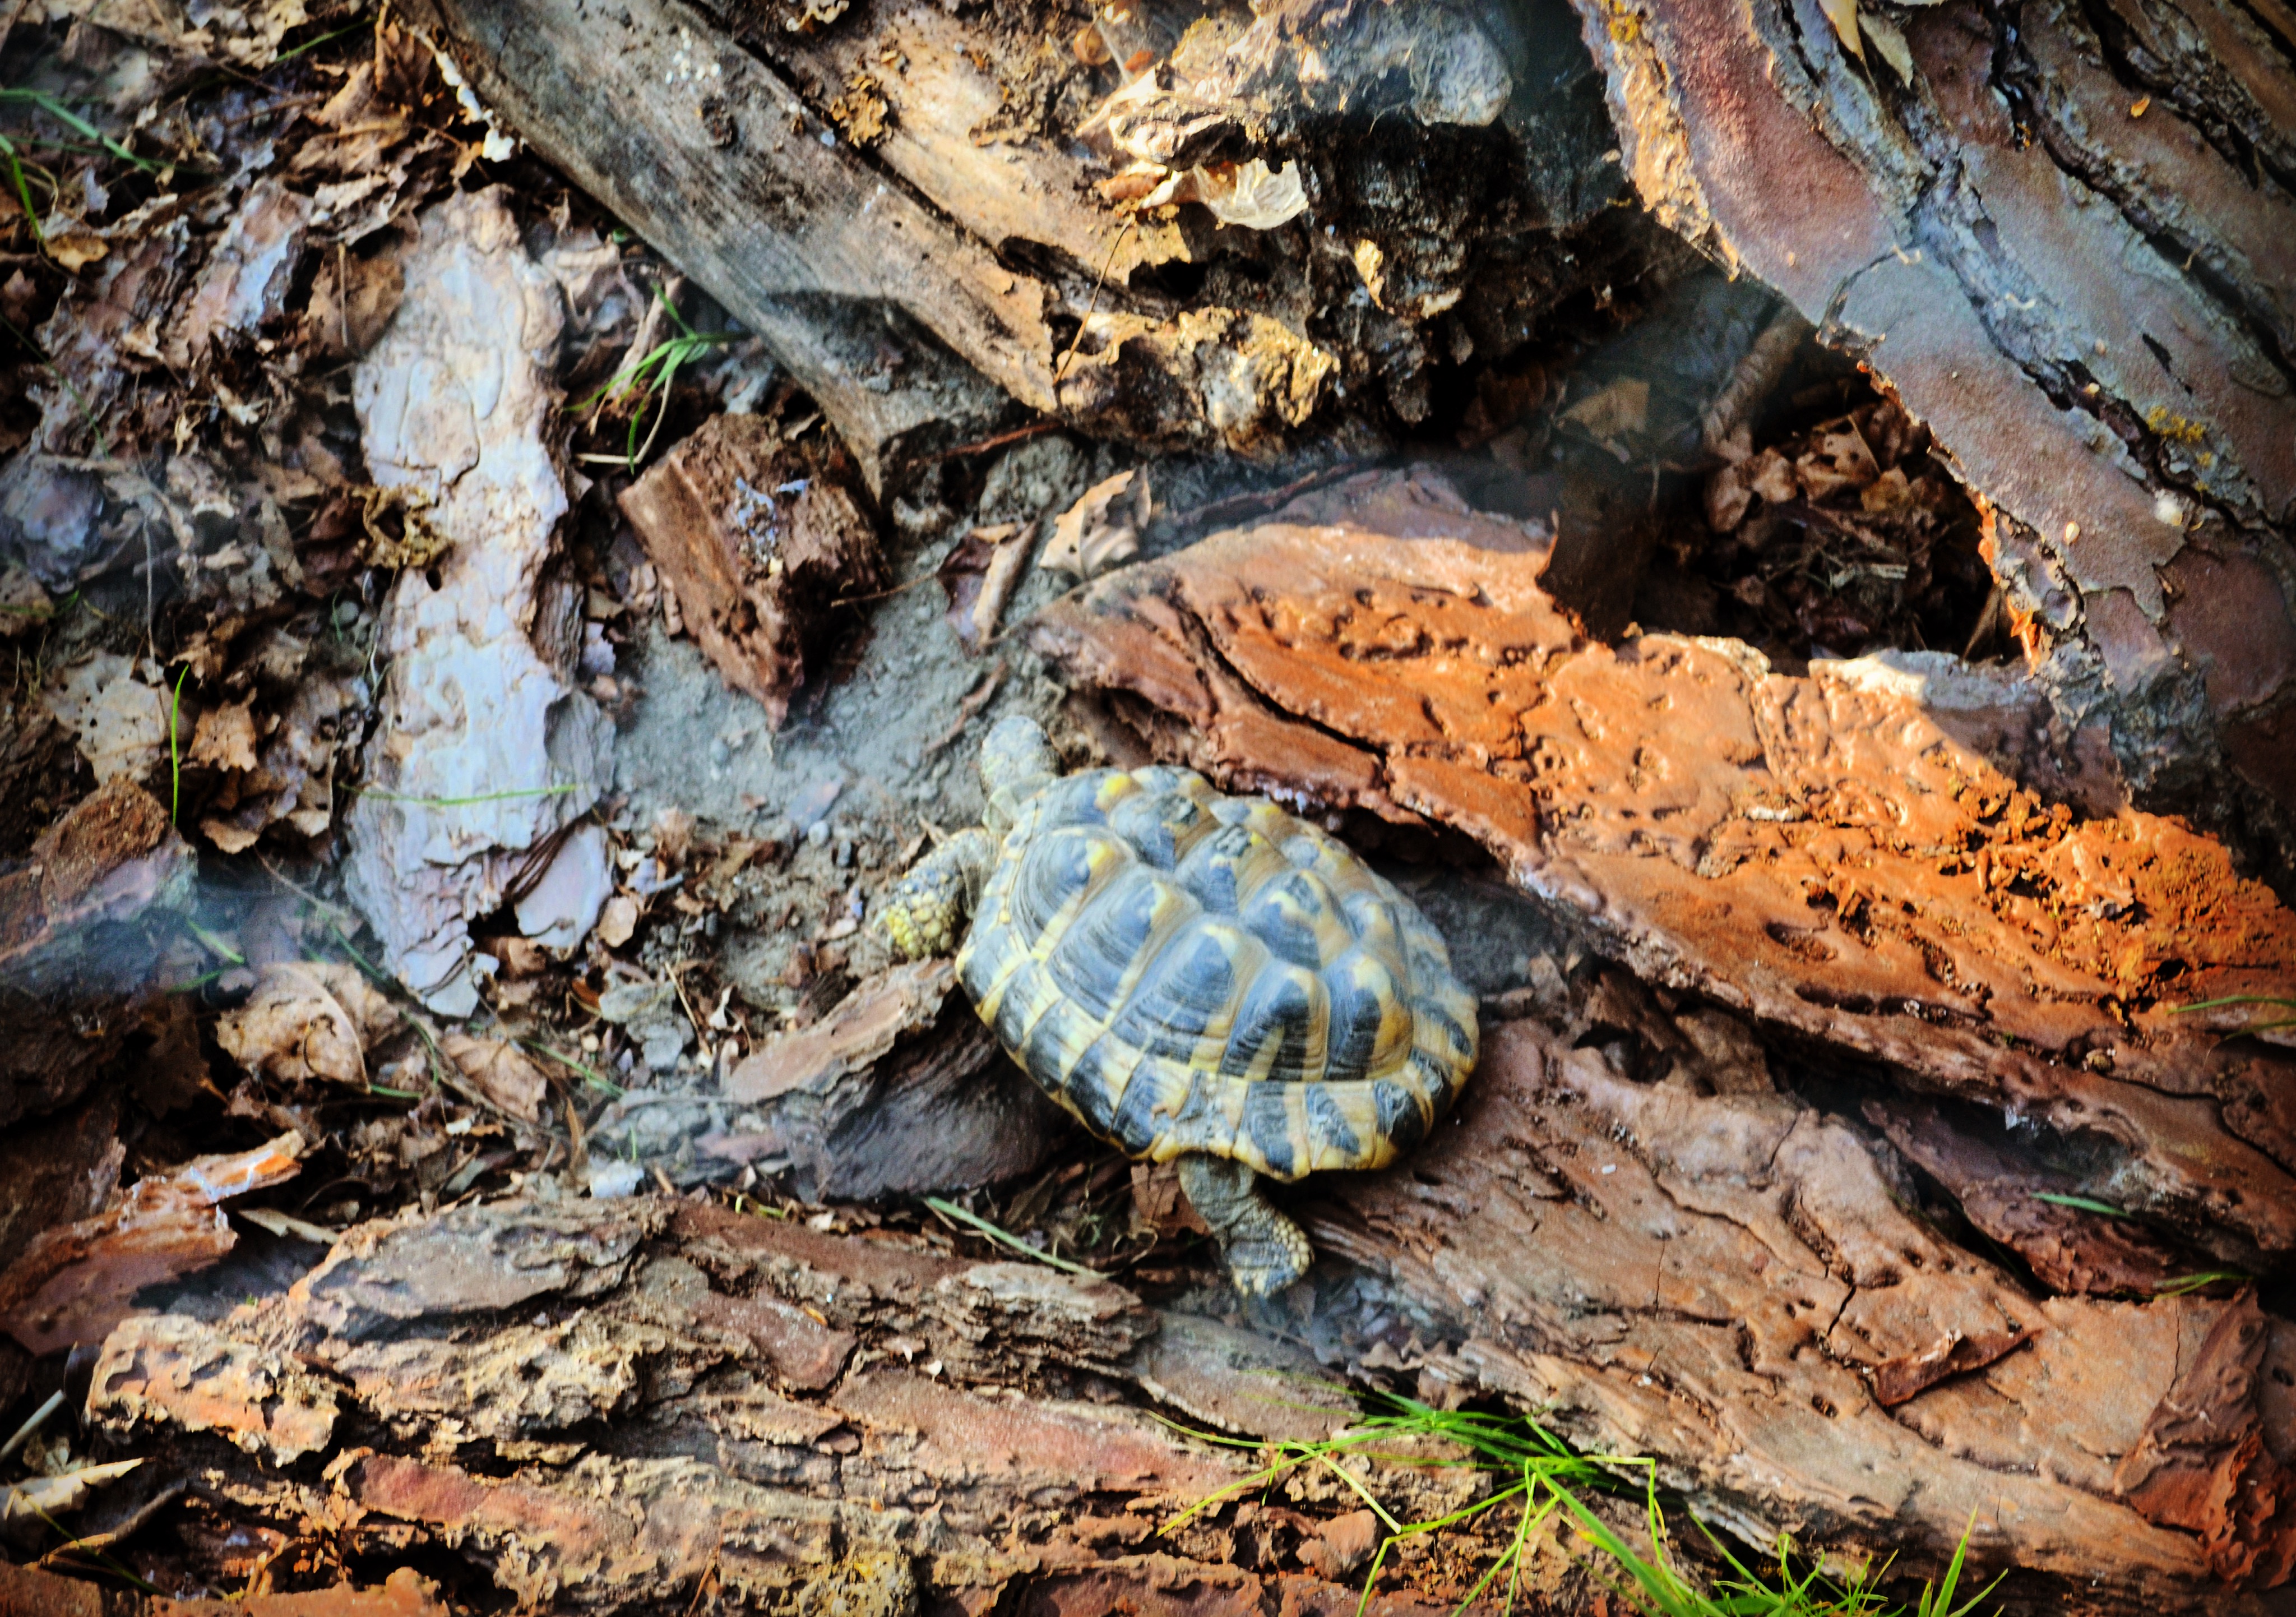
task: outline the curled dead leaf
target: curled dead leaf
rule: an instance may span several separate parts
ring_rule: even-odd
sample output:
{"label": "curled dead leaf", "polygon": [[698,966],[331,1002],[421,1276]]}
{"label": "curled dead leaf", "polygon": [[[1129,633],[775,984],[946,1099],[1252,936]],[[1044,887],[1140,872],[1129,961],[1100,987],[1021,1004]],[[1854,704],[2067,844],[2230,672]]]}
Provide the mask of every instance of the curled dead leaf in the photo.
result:
{"label": "curled dead leaf", "polygon": [[640,914],[636,899],[627,893],[617,893],[603,905],[594,929],[595,936],[610,948],[618,948],[627,943],[635,932]]}
{"label": "curled dead leaf", "polygon": [[292,1082],[320,1079],[363,1088],[369,1083],[364,1049],[398,1025],[399,1012],[352,966],[328,962],[297,962],[267,966],[248,1002],[219,1020],[216,1035],[224,1050],[249,1071]]}
{"label": "curled dead leaf", "polygon": [[139,1457],[79,1468],[57,1476],[33,1476],[0,1492],[0,1522],[42,1520],[77,1510],[94,1490],[102,1488],[141,1466],[145,1461]]}
{"label": "curled dead leaf", "polygon": [[1625,376],[1612,382],[1564,412],[1564,418],[1578,425],[1600,440],[1644,431],[1648,424],[1651,389],[1648,381]]}
{"label": "curled dead leaf", "polygon": [[1152,514],[1152,500],[1144,470],[1136,468],[1113,476],[1093,487],[1057,520],[1053,538],[1042,555],[1043,564],[1088,579],[1137,555],[1141,533]]}
{"label": "curled dead leaf", "polygon": [[522,1051],[506,1040],[449,1034],[441,1040],[440,1048],[471,1086],[504,1112],[529,1123],[537,1120],[548,1093],[548,1081],[536,1063]]}
{"label": "curled dead leaf", "polygon": [[1224,225],[1264,231],[1277,228],[1307,210],[1308,205],[1297,162],[1290,161],[1272,171],[1264,160],[1255,158],[1241,164],[1222,164],[1194,169],[1195,198]]}
{"label": "curled dead leaf", "polygon": [[257,731],[250,701],[215,708],[201,715],[194,728],[189,755],[193,762],[227,770],[253,771],[259,767],[256,751]]}
{"label": "curled dead leaf", "polygon": [[74,224],[60,227],[51,226],[41,239],[41,245],[52,259],[69,273],[76,273],[87,265],[102,259],[111,250],[104,238],[84,227]]}

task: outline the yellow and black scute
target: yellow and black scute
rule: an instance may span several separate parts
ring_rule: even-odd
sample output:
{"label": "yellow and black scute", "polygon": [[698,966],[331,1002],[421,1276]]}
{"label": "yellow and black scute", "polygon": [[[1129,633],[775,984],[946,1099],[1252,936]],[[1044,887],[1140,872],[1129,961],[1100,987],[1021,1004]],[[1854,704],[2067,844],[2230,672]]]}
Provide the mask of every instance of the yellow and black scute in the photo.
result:
{"label": "yellow and black scute", "polygon": [[1281,1182],[1318,1170],[1380,1168],[1417,1142],[1446,1111],[1477,1060],[1476,1004],[1453,974],[1444,942],[1414,905],[1329,834],[1265,800],[1226,796],[1186,769],[1085,771],[1054,782],[1020,808],[979,899],[956,966],[964,987],[1012,1057],[1086,1128],[1135,1156],[1161,1162],[1192,1153],[1232,1160]]}

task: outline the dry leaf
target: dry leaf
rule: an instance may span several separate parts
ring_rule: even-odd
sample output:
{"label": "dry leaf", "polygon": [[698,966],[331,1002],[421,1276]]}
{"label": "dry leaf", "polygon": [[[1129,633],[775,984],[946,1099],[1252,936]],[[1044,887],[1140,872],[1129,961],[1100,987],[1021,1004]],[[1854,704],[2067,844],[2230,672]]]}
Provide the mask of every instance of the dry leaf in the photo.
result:
{"label": "dry leaf", "polygon": [[652,828],[654,838],[653,854],[665,868],[675,868],[682,865],[692,847],[696,828],[694,816],[673,806],[658,812]]}
{"label": "dry leaf", "polygon": [[1814,431],[1811,449],[1795,460],[1795,472],[1803,491],[1810,499],[1821,501],[1844,488],[1863,488],[1877,480],[1882,472],[1865,439],[1852,423],[1846,420]]}
{"label": "dry leaf", "polygon": [[529,978],[546,969],[550,960],[544,948],[531,940],[521,937],[502,937],[483,940],[483,948],[500,961],[502,976],[512,979]]}
{"label": "dry leaf", "polygon": [[145,1459],[139,1457],[84,1467],[59,1476],[29,1478],[0,1492],[0,1521],[39,1521],[78,1509],[92,1490],[103,1487],[141,1466]]}
{"label": "dry leaf", "polygon": [[364,354],[388,326],[404,295],[404,268],[398,257],[387,253],[366,259],[340,250],[323,258],[313,284],[303,330],[316,353],[331,357],[354,357]]}
{"label": "dry leaf", "polygon": [[605,902],[594,928],[595,936],[610,948],[618,948],[627,943],[635,932],[640,912],[636,900],[627,893],[619,893]]}
{"label": "dry leaf", "polygon": [[365,1089],[368,1082],[365,1047],[398,1026],[398,1011],[352,966],[325,962],[302,962],[268,965],[247,1003],[219,1019],[216,1036],[223,1049],[249,1071],[291,1082],[319,1079]]}
{"label": "dry leaf", "polygon": [[1222,165],[1195,169],[1195,198],[1224,224],[1262,231],[1276,228],[1306,211],[1308,205],[1296,161],[1286,161],[1280,169],[1271,170],[1263,160],[1256,158],[1239,165]]}
{"label": "dry leaf", "polygon": [[12,639],[29,630],[44,628],[54,615],[51,598],[29,570],[12,565],[0,569],[0,640]]}
{"label": "dry leaf", "polygon": [[1152,504],[1145,470],[1135,469],[1113,476],[1091,488],[1056,521],[1054,537],[1042,555],[1043,564],[1087,579],[1138,554],[1140,535],[1152,514]]}
{"label": "dry leaf", "polygon": [[473,1088],[502,1111],[524,1121],[536,1121],[548,1093],[548,1081],[535,1063],[522,1051],[508,1041],[449,1033],[441,1041],[442,1051]]}
{"label": "dry leaf", "polygon": [[1820,6],[1844,47],[1860,61],[1864,62],[1864,50],[1859,30],[1859,10],[1857,0],[1819,0]]}
{"label": "dry leaf", "polygon": [[252,772],[259,767],[256,751],[257,731],[250,701],[213,709],[201,716],[194,729],[189,755],[192,761],[227,770]]}
{"label": "dry leaf", "polygon": [[1911,85],[1915,75],[1911,52],[1904,33],[1893,21],[1876,14],[1862,14],[1860,21],[1864,34],[1874,45],[1902,83]]}
{"label": "dry leaf", "polygon": [[133,660],[115,653],[101,653],[67,670],[49,694],[46,703],[56,719],[72,732],[78,748],[100,782],[123,776],[140,781],[149,777],[167,756],[169,695],[137,677]]}
{"label": "dry leaf", "polygon": [[76,273],[88,264],[100,260],[110,251],[109,243],[101,236],[78,225],[69,225],[59,228],[50,228],[41,240],[41,245],[52,259],[69,273]]}
{"label": "dry leaf", "polygon": [[1794,474],[1792,464],[1775,447],[1764,450],[1751,464],[1746,479],[1749,487],[1766,502],[1773,505],[1781,505],[1798,497],[1801,490]]}

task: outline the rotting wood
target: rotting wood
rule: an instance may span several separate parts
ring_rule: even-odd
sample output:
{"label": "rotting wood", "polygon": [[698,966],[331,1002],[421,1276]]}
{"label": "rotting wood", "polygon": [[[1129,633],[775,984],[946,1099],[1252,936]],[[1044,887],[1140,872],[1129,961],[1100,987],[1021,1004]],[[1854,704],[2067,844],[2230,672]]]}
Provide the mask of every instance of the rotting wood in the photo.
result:
{"label": "rotting wood", "polygon": [[52,1112],[85,1094],[135,1024],[129,1004],[160,951],[145,932],[188,896],[193,865],[192,850],[169,822],[166,808],[134,782],[122,776],[111,780],[59,819],[36,841],[25,863],[0,876],[0,1005],[11,1033],[0,1053],[0,1126]]}
{"label": "rotting wood", "polygon": [[620,497],[620,505],[666,584],[676,593],[683,620],[732,685],[755,697],[777,730],[809,671],[817,675],[833,628],[832,606],[841,596],[865,595],[883,582],[881,550],[874,518],[855,485],[851,457],[808,439],[791,446],[755,415],[720,415],[678,444]]}
{"label": "rotting wood", "polygon": [[[2215,1573],[2267,1585],[2296,1527],[2250,1508],[2222,1533],[2166,1478],[2271,1473],[2296,1427],[2275,1368],[2296,1363],[2296,1332],[2236,1300],[2035,1298],[1899,1208],[1881,1158],[1848,1126],[1786,1095],[1634,1082],[1541,1022],[1499,1024],[1460,1113],[1399,1171],[1318,1181],[1301,1207],[1325,1253],[1308,1298],[1233,1325],[1153,1307],[1119,1284],[1020,1263],[976,1262],[686,1202],[510,1202],[361,1227],[292,1289],[210,1325],[169,1315],[129,1320],[106,1343],[89,1411],[119,1441],[201,1477],[184,1536],[224,1572],[317,1515],[373,1553],[443,1555],[521,1599],[593,1611],[661,1609],[713,1574],[727,1595],[758,1604],[858,1581],[898,1611],[938,1600],[1036,1599],[1084,1580],[1091,1612],[1182,1580],[1322,1610],[1354,1594],[1277,1564],[1216,1565],[1249,1538],[1239,1513],[1159,1542],[1155,1521],[1249,1473],[1248,1454],[1203,1446],[1147,1416],[1144,1399],[1221,1430],[1315,1435],[1347,1408],[1324,1383],[1378,1364],[1415,1372],[1424,1397],[1492,1396],[1529,1408],[1590,1449],[1651,1455],[1702,1517],[1760,1544],[1786,1526],[1807,1546],[1858,1555],[1887,1547],[1934,1568],[1971,1523],[1973,1564],[2024,1567],[2024,1596],[2054,1612],[2267,1611]],[[1364,1480],[1391,1508],[1422,1516],[1474,1496],[1476,1475],[1382,1465]],[[2237,1330],[2206,1431],[2172,1419],[2194,1375],[2181,1343]],[[1358,1500],[1330,1485],[1290,1541],[1297,1564],[1318,1565],[1315,1521]],[[1544,1563],[1532,1584],[1565,1611],[1566,1569]],[[283,1472],[253,1456],[299,1453]]]}
{"label": "rotting wood", "polygon": [[32,1568],[0,1564],[0,1608],[17,1617],[447,1617],[450,1608],[437,1597],[436,1586],[411,1568],[393,1572],[377,1588],[350,1585],[288,1593],[258,1593],[241,1599],[179,1599],[107,1589],[91,1582]]}
{"label": "rotting wood", "polygon": [[[881,494],[945,449],[986,435],[997,387],[1021,406],[1144,444],[1267,450],[1323,414],[1427,417],[1435,369],[1485,348],[1513,348],[1568,296],[1638,275],[1660,236],[1619,208],[1595,79],[1556,6],[1534,28],[1499,6],[1442,16],[1467,71],[1397,99],[1391,86],[1414,80],[1406,37],[1380,6],[1341,5],[1255,32],[1221,16],[1185,33],[1183,62],[1149,84],[1086,66],[1027,14],[890,3],[791,32],[773,14],[644,0],[602,21],[569,0],[486,9],[427,0],[417,20],[453,53],[485,103],[663,250],[765,340],[831,415]],[[1234,157],[1294,168],[1328,204],[1318,228],[1228,226],[1197,202],[1148,203],[1155,179],[1126,192],[1177,80],[1235,84],[1235,106],[1208,115],[1244,141]],[[1455,184],[1423,183],[1445,160]],[[1394,120],[1349,127],[1370,110]]]}
{"label": "rotting wood", "polygon": [[[1160,1518],[1250,1473],[1251,1453],[1197,1441],[1128,1402],[1148,1391],[1193,1425],[1323,1436],[1352,1409],[1299,1347],[1210,1319],[1163,1314],[1118,1285],[1022,1263],[972,1262],[702,1206],[653,1201],[496,1203],[357,1229],[293,1290],[209,1325],[176,1315],[133,1319],[109,1342],[92,1383],[90,1415],[121,1441],[161,1447],[200,1476],[184,1535],[224,1572],[272,1550],[316,1511],[365,1554],[444,1555],[524,1601],[597,1612],[676,1609],[704,1584],[744,1607],[846,1592],[890,1613],[936,1601],[1046,1600],[1083,1612],[1160,1600],[1159,1591],[1199,1585],[1219,1610],[1352,1611],[1357,1592],[1267,1556],[1239,1565],[1225,1527],[1156,1539]],[[1477,1474],[1376,1462],[1364,1478],[1398,1507],[1430,1515],[1470,1498]],[[1285,1499],[1283,1542],[1312,1541],[1316,1520],[1357,1496],[1326,1484]],[[1530,1593],[1589,1588],[1567,1545],[1543,1547],[1525,1579]],[[1438,1608],[1386,1596],[1371,1608],[1398,1617]]]}
{"label": "rotting wood", "polygon": [[[1637,1085],[1527,1021],[1495,1029],[1456,1127],[1439,1129],[1403,1175],[1373,1176],[1333,1188],[1307,1210],[1316,1243],[1385,1279],[1378,1300],[1424,1310],[1423,1383],[1497,1394],[1534,1408],[1588,1448],[1653,1454],[1703,1514],[1759,1541],[1784,1524],[1807,1545],[1860,1546],[1943,1558],[1972,1522],[1972,1558],[2054,1572],[2070,1585],[2052,1596],[2021,1590],[2050,1611],[2276,1610],[2206,1581],[2221,1552],[2128,1488],[2113,1468],[2182,1407],[2186,1341],[2253,1310],[2246,1302],[2165,1297],[2140,1304],[2029,1295],[1990,1263],[1948,1244],[1896,1204],[1878,1159],[1848,1126],[1785,1096],[1700,1095],[1685,1084]],[[2217,1396],[2218,1424],[2182,1463],[2203,1470],[2284,1464],[2296,1428],[2289,1390],[2260,1367],[2296,1360],[2296,1326],[2259,1316],[2242,1341],[2247,1372]],[[2248,1536],[2265,1568],[2296,1539],[2296,1514]]]}

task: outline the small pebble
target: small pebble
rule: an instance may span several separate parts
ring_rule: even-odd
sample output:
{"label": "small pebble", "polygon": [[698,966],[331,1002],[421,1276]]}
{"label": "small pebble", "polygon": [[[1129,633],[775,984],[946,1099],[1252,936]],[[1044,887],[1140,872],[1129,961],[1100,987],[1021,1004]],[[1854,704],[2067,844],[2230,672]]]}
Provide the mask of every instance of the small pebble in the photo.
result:
{"label": "small pebble", "polygon": [[587,1168],[586,1179],[588,1193],[594,1199],[619,1199],[635,1194],[647,1179],[644,1170],[636,1162],[619,1160],[594,1160]]}
{"label": "small pebble", "polygon": [[805,840],[808,845],[816,849],[824,846],[829,840],[830,829],[826,820],[816,820],[806,830]]}

